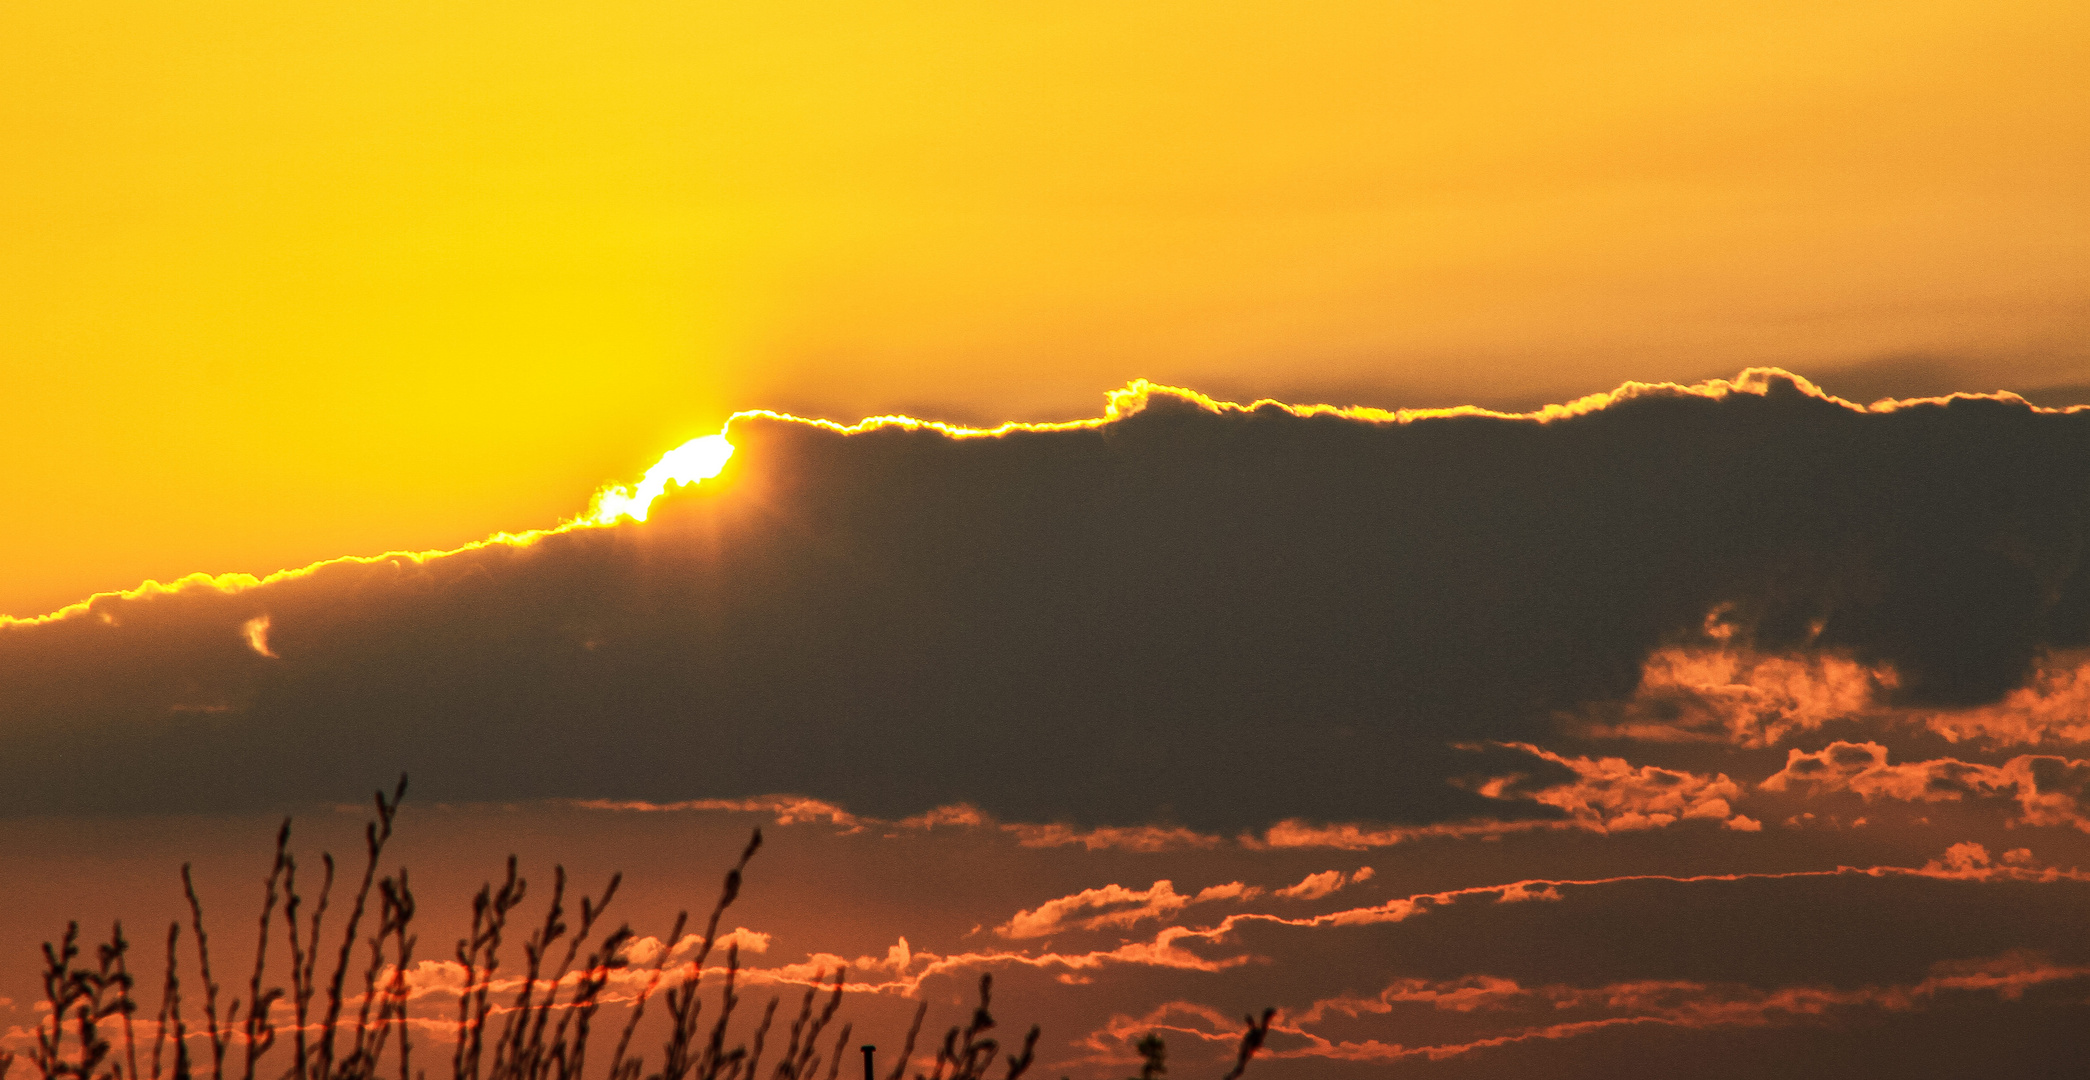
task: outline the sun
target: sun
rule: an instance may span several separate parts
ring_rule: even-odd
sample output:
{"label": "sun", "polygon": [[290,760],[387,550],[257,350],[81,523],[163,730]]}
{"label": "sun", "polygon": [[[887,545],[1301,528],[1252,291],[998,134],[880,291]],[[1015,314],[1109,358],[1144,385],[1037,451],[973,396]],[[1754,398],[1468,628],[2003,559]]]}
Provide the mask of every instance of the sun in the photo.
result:
{"label": "sun", "polygon": [[736,450],[723,434],[698,437],[664,454],[636,486],[606,486],[595,494],[589,513],[581,519],[585,524],[610,525],[625,518],[644,522],[654,500],[664,493],[670,483],[689,484],[717,476]]}

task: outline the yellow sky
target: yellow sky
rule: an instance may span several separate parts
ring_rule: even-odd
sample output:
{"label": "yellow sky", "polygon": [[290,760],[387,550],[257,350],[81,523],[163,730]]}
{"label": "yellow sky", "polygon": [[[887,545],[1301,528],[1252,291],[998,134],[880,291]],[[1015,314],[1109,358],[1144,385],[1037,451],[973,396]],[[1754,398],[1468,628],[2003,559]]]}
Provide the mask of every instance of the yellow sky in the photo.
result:
{"label": "yellow sky", "polygon": [[854,415],[900,408],[990,420],[1091,415],[1105,390],[1137,376],[1234,393],[1347,396],[1375,405],[1517,400],[1643,378],[1695,378],[1771,361],[1815,372],[1896,357],[1933,357],[1982,389],[2090,382],[2090,8],[2078,2],[1463,4],[964,3],[188,2],[70,2],[0,7],[0,395],[12,446],[0,483],[0,611],[24,615],[150,576],[272,569],[345,553],[443,545],[578,514],[599,482],[634,479],[657,455],[746,406]]}

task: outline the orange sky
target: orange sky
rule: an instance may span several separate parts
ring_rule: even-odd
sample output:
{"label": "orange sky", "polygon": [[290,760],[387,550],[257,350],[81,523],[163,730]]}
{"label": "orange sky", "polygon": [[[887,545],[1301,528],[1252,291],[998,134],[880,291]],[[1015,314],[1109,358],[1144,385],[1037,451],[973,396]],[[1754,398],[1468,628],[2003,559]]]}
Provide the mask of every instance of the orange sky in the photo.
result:
{"label": "orange sky", "polygon": [[[869,1042],[899,1065],[909,1017],[927,1011],[914,1071],[991,974],[1003,1048],[1039,1023],[1037,1076],[1122,1080],[1148,1033],[1165,1035],[1171,1076],[1223,1076],[1249,1016],[1274,1009],[1254,1080],[1925,1078],[2040,1075],[2090,1054],[2090,571],[2090,409],[2037,409],[2004,394],[1857,406],[1763,368],[1732,384],[1635,386],[1535,416],[1239,407],[1158,386],[1119,396],[1108,421],[961,433],[901,420],[844,427],[755,412],[669,456],[632,490],[598,496],[594,523],[424,557],[345,558],[275,579],[138,590],[0,628],[0,1064],[50,1074],[51,986],[104,987],[103,933],[128,935],[137,1022],[102,1027],[135,1080],[177,1039],[200,1064],[232,1005],[283,983],[286,954],[315,943],[394,996],[420,1066],[455,1048],[462,991],[487,973],[473,893],[507,863],[529,880],[492,991],[555,990],[561,1040],[584,979],[529,981],[521,935],[631,927],[624,968],[601,967],[597,1048],[652,989],[687,984],[723,871],[757,825],[768,835],[718,933],[736,944],[742,1007],[721,1045],[746,1044],[771,994],[783,1001],[767,1045],[805,1045],[793,1003],[846,966],[850,991],[817,1047],[832,1061]],[[412,775],[393,846],[365,856],[364,821],[367,780]],[[681,1043],[658,1005],[638,1022],[639,1076]],[[273,1071],[289,1066],[296,1006],[276,1000]],[[720,1018],[726,960],[710,954],[705,1017]],[[69,922],[85,936],[69,976],[52,965]],[[387,1016],[351,978],[343,1017]],[[355,881],[388,878],[355,930]],[[338,861],[322,927],[323,851]],[[70,1027],[59,1056],[95,1040]]]}
{"label": "orange sky", "polygon": [[31,615],[97,591],[198,571],[265,571],[347,553],[440,546],[575,515],[601,481],[634,479],[661,452],[754,405],[849,417],[897,408],[986,420],[1094,415],[1104,391],[1138,375],[1227,393],[1346,398],[1372,404],[1516,403],[1602,389],[1628,378],[1696,378],[1772,361],[1815,374],[1881,361],[1978,389],[2083,385],[2090,250],[2090,13],[2079,3],[1538,4],[884,4],[123,4],[86,0],[0,10],[0,384],[14,452],[0,479],[0,612]]}

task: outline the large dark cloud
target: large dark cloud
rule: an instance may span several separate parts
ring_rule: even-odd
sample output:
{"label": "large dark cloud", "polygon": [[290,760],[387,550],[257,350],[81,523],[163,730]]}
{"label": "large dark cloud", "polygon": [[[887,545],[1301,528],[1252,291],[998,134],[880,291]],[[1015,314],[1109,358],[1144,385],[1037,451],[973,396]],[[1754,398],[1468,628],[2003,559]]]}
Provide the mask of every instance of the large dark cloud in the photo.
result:
{"label": "large dark cloud", "polygon": [[[1990,700],[2017,684],[2040,651],[2090,642],[2090,587],[2082,568],[2090,490],[2090,413],[2043,413],[2009,400],[1967,399],[1862,413],[1774,376],[1745,393],[1634,392],[1586,413],[1541,421],[1471,415],[1390,422],[1264,409],[1214,411],[1166,392],[1105,426],[966,439],[890,425],[856,434],[777,418],[742,418],[730,434],[739,451],[725,478],[663,499],[647,524],[582,530],[430,559],[338,563],[258,588],[103,599],[72,618],[0,631],[0,810],[245,806],[357,793],[401,767],[430,798],[691,797],[801,791],[886,816],[965,799],[1009,818],[1121,822],[1171,817],[1201,827],[1244,828],[1282,817],[1423,821],[1506,809],[1444,781],[1485,767],[1451,742],[1545,737],[1562,709],[1631,693],[1648,650],[1696,633],[1716,605],[1757,649],[1831,649],[1898,669],[1903,703],[1953,705]],[[265,613],[272,659],[249,648],[241,624]]]}

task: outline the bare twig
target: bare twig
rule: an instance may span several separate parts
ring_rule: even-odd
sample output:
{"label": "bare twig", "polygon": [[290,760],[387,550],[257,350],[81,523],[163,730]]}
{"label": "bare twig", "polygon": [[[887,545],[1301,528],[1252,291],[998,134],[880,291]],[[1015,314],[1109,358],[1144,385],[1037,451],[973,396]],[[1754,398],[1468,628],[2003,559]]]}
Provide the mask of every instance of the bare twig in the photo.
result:
{"label": "bare twig", "polygon": [[508,913],[523,900],[528,883],[517,875],[517,859],[512,855],[508,858],[506,879],[497,893],[488,882],[475,898],[471,936],[458,943],[458,958],[465,968],[465,982],[461,992],[459,1044],[452,1060],[455,1080],[476,1080],[479,1076],[485,1024],[490,1008],[489,995],[492,976],[499,966],[498,953]]}
{"label": "bare twig", "polygon": [[[619,1038],[609,1071],[609,1080],[624,1080],[625,1057],[632,1035],[643,1016],[649,1000],[663,978],[667,964],[668,954],[663,952],[660,963],[656,965],[646,986],[639,992]],[[668,939],[667,949],[671,951],[675,943],[679,941],[687,919],[687,911],[679,912]]]}
{"label": "bare twig", "polygon": [[1240,1046],[1236,1065],[1222,1080],[1237,1080],[1245,1071],[1250,1060],[1262,1047],[1267,1037],[1270,1025],[1276,1013],[1275,1009],[1266,1007],[1259,1021],[1253,1014],[1244,1017],[1246,1027]]}
{"label": "bare twig", "polygon": [[230,1039],[229,1027],[221,1033],[217,1007],[218,986],[211,973],[207,940],[202,921],[200,903],[194,888],[189,864],[183,864],[181,875],[192,918],[192,929],[196,939],[199,968],[205,991],[205,1011],[207,1037],[211,1048],[213,1065],[213,1080],[223,1080],[223,1065],[225,1052]]}
{"label": "bare twig", "polygon": [[288,865],[287,847],[291,825],[290,818],[285,818],[278,833],[275,859],[265,884],[265,900],[259,923],[259,933],[253,973],[250,982],[249,1006],[245,1026],[245,1059],[244,1080],[254,1080],[257,1060],[274,1045],[275,1031],[267,1016],[273,1003],[285,993],[280,988],[262,989],[271,921],[278,899],[278,884]]}
{"label": "bare twig", "polygon": [[295,887],[296,865],[294,857],[285,855],[285,917],[292,956],[293,1052],[296,1059],[293,1070],[293,1080],[307,1080],[310,1060],[307,1042],[307,1021],[310,1003],[315,991],[320,934],[335,874],[335,865],[331,854],[322,853],[324,871],[321,885],[309,923],[309,935],[301,942],[299,930],[298,913],[302,900]]}
{"label": "bare twig", "polygon": [[[327,1080],[334,1067],[336,1029],[342,1005],[342,989],[360,923],[383,849],[391,835],[399,803],[407,786],[407,778],[403,773],[389,801],[381,790],[375,796],[377,820],[366,825],[366,870],[345,928],[335,968],[329,981],[327,1013],[322,1026],[317,1057],[318,1080]],[[317,946],[316,932],[312,945]]]}
{"label": "bare twig", "polygon": [[919,1004],[905,1040],[904,1045],[887,1080],[904,1080],[907,1065],[917,1041],[918,1036],[928,1008],[928,1003],[925,999]]}

